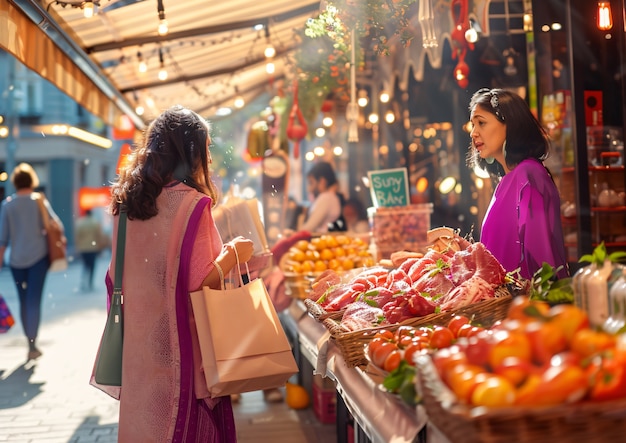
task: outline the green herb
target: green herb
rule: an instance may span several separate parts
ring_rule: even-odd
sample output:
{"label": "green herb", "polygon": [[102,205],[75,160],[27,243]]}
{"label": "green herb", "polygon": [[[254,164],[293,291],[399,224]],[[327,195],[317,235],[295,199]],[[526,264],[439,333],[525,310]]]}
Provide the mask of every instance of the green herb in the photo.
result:
{"label": "green herb", "polygon": [[595,248],[592,254],[586,254],[582,256],[579,260],[580,263],[584,262],[588,262],[600,266],[607,260],[614,263],[626,258],[626,252],[619,251],[608,254],[604,241]]}
{"label": "green herb", "polygon": [[533,275],[529,292],[529,299],[544,301],[551,303],[572,303],[574,299],[572,280],[570,276],[562,279],[558,279],[557,274],[562,268],[562,266],[555,268],[544,261],[541,268],[536,271]]}
{"label": "green herb", "polygon": [[417,405],[418,401],[418,397],[415,388],[415,377],[416,369],[405,361],[402,361],[398,367],[387,375],[383,381],[383,387],[388,390],[388,391],[399,395],[403,401],[411,406]]}

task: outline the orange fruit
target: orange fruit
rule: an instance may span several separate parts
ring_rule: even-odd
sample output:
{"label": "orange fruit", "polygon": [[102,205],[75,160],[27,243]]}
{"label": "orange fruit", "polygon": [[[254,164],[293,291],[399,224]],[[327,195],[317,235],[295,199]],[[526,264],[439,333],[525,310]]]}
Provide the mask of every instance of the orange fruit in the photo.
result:
{"label": "orange fruit", "polygon": [[495,375],[490,375],[476,385],[471,396],[471,403],[476,406],[497,407],[509,406],[515,403],[516,399],[516,390],[512,383],[503,377]]}

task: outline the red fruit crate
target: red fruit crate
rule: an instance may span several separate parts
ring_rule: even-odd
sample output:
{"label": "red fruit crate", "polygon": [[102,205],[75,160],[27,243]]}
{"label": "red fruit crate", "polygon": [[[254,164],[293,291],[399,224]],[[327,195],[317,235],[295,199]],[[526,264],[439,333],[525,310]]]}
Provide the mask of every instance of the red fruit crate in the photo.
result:
{"label": "red fruit crate", "polygon": [[320,422],[326,424],[335,423],[336,419],[336,389],[326,389],[313,382],[313,407],[315,415]]}

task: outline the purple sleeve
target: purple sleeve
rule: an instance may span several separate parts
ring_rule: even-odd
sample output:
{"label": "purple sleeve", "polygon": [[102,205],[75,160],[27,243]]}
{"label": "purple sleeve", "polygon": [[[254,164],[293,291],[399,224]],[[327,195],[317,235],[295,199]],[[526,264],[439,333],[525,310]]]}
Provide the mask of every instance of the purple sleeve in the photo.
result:
{"label": "purple sleeve", "polygon": [[[555,229],[554,221],[549,218],[552,212],[550,199],[545,197],[534,187],[527,183],[520,191],[520,199],[518,209],[519,225],[519,236],[524,258],[522,262],[522,275],[526,274],[530,277],[545,262],[554,267],[564,264],[561,257],[557,257],[558,244],[564,240],[555,236],[562,234],[560,229]],[[568,275],[566,271],[561,271],[560,276],[565,272],[564,276]]]}

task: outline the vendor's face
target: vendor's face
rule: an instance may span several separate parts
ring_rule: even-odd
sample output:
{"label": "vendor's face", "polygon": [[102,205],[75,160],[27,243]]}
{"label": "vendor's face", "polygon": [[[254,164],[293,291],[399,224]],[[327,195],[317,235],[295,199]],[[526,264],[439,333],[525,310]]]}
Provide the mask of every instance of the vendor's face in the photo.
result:
{"label": "vendor's face", "polygon": [[472,129],[470,134],[474,148],[478,151],[481,158],[493,157],[500,163],[504,165],[504,157],[502,148],[506,139],[506,125],[499,120],[495,115],[487,111],[481,106],[477,106],[471,111],[470,121],[472,125]]}
{"label": "vendor's face", "polygon": [[309,193],[315,198],[324,190],[323,183],[323,179],[319,179],[319,180],[312,176],[308,176],[307,179],[307,188]]}

